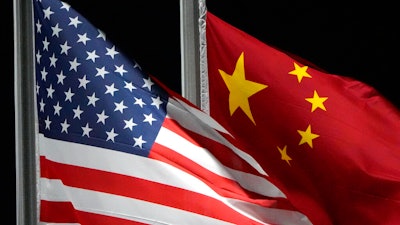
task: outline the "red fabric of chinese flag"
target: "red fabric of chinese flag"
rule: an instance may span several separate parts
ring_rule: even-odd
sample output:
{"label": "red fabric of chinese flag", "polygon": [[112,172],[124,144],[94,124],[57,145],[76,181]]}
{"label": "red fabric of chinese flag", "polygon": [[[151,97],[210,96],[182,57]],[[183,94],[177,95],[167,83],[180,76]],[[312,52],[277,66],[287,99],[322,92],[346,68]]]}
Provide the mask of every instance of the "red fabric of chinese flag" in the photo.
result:
{"label": "red fabric of chinese flag", "polygon": [[264,43],[221,20],[211,13],[207,12],[206,26],[209,108],[210,114],[228,130],[232,136],[242,144],[244,150],[258,161],[274,183],[286,194],[289,201],[316,225],[400,225],[400,111],[372,87],[351,78],[323,72],[303,63],[283,52]]}

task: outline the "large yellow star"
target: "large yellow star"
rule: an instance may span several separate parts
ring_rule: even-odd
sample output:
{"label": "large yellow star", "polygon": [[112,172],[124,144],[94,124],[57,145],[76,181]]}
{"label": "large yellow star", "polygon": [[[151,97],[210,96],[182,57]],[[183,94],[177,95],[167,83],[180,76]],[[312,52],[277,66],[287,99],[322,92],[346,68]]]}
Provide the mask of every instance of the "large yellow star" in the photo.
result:
{"label": "large yellow star", "polygon": [[312,140],[320,136],[311,132],[311,125],[308,125],[307,129],[304,131],[298,130],[298,132],[301,136],[302,137],[299,143],[299,145],[306,143],[312,148],[313,148],[313,145]]}
{"label": "large yellow star", "polygon": [[329,98],[327,97],[320,97],[317,92],[318,91],[314,90],[314,94],[312,98],[306,98],[304,99],[312,104],[312,107],[311,112],[315,111],[317,108],[321,108],[322,110],[326,111],[326,109],[323,103]]}
{"label": "large yellow star", "polygon": [[294,61],[294,65],[295,69],[289,72],[289,74],[297,76],[298,81],[299,83],[301,82],[303,77],[306,77],[311,78],[311,75],[307,73],[308,66],[305,66],[301,67],[296,63]]}
{"label": "large yellow star", "polygon": [[244,53],[242,52],[237,61],[235,69],[232,75],[230,75],[219,69],[219,71],[229,91],[229,103],[230,115],[232,116],[236,109],[241,108],[245,114],[249,117],[251,121],[255,124],[255,121],[251,112],[248,98],[268,86],[247,80],[245,79],[244,58]]}
{"label": "large yellow star", "polygon": [[290,166],[291,166],[290,161],[291,160],[292,160],[287,154],[287,147],[286,145],[285,145],[282,150],[279,146],[277,148],[279,151],[281,155],[281,159],[286,161],[289,165]]}

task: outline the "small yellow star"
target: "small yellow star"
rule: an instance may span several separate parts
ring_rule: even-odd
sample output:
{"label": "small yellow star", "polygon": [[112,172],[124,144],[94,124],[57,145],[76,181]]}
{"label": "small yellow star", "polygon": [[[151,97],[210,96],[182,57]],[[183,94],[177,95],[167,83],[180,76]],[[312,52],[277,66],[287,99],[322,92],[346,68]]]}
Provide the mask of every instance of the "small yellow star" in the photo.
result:
{"label": "small yellow star", "polygon": [[312,107],[311,112],[315,111],[317,108],[321,108],[322,110],[326,111],[326,109],[323,103],[329,98],[325,97],[319,97],[319,96],[316,90],[314,90],[314,96],[311,98],[306,98],[304,99],[312,104]]}
{"label": "small yellow star", "polygon": [[244,58],[244,53],[242,52],[237,61],[235,69],[232,75],[230,75],[219,69],[219,71],[230,93],[229,96],[229,101],[230,115],[232,116],[236,109],[241,108],[245,114],[249,117],[251,121],[255,124],[255,121],[252,115],[250,108],[249,101],[249,97],[267,87],[267,85],[265,85],[247,80],[245,79]]}
{"label": "small yellow star", "polygon": [[313,134],[311,131],[311,125],[308,125],[307,129],[305,131],[297,130],[298,132],[301,136],[302,137],[299,143],[299,145],[306,143],[312,148],[313,148],[312,140],[320,136],[317,134]]}
{"label": "small yellow star", "polygon": [[277,148],[279,151],[281,155],[281,159],[285,161],[289,164],[290,167],[291,165],[289,161],[292,160],[287,154],[287,147],[286,145],[285,145],[282,150],[281,148],[277,146]]}
{"label": "small yellow star", "polygon": [[303,77],[306,77],[311,78],[311,74],[310,76],[307,72],[308,66],[305,66],[301,67],[297,64],[294,61],[294,65],[295,69],[289,72],[289,74],[297,76],[298,81],[299,83],[301,82]]}

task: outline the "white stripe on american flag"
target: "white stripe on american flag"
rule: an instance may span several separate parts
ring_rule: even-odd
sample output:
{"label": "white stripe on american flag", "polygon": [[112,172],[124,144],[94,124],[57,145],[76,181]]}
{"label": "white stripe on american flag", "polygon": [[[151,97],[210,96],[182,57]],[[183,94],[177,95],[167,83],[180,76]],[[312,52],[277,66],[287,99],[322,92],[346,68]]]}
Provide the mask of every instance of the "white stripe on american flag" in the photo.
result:
{"label": "white stripe on american flag", "polygon": [[[256,160],[250,155],[233,145],[226,139],[216,131],[216,121],[205,113],[200,110],[190,106],[182,100],[175,98],[170,98],[167,107],[167,111],[169,116],[173,115],[173,119],[177,120],[181,125],[187,129],[197,133],[212,140],[220,143],[225,145],[230,148],[233,152],[242,158],[246,161],[257,170],[260,174],[267,175],[267,174]],[[199,126],[199,122],[208,126]],[[194,121],[195,118],[199,120]]]}

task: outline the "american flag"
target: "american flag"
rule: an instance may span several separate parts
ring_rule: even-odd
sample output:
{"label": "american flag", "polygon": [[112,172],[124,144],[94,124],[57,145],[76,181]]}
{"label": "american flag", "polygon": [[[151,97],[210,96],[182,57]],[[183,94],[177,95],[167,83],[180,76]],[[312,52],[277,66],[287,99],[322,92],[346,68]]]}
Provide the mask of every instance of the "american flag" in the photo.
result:
{"label": "american flag", "polygon": [[154,78],[144,73],[138,64],[126,57],[117,47],[107,40],[106,35],[94,26],[66,3],[56,0],[33,0],[34,8],[36,79],[36,100],[37,106],[39,171],[38,188],[40,220],[42,224],[236,224],[310,224],[308,218],[296,210],[279,189],[270,182],[267,174],[252,156],[239,149],[241,145],[210,117],[182,97],[165,87]]}

